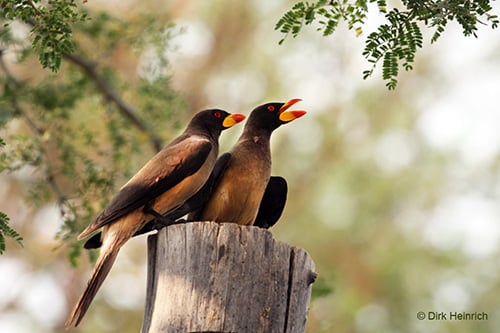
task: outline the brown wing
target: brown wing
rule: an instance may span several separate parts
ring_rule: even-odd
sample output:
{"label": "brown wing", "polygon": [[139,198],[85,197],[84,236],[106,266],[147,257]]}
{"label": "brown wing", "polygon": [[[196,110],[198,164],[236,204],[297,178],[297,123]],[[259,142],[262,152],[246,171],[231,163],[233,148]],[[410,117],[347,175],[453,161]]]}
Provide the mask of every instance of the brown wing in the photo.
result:
{"label": "brown wing", "polygon": [[[187,200],[182,206],[167,214],[165,218],[174,221],[178,220],[185,215],[189,214],[189,219],[194,220],[199,219],[199,215],[201,210],[208,200],[214,188],[228,164],[231,154],[227,152],[223,154],[218,158],[210,176],[201,189],[194,195]],[[101,232],[95,234],[84,243],[84,248],[89,249],[95,249],[102,246],[101,239]],[[154,220],[148,222],[145,226],[134,234],[134,236],[141,235],[156,229],[157,225]]]}
{"label": "brown wing", "polygon": [[107,208],[98,216],[94,222],[90,225],[80,234],[79,239],[84,238],[96,230],[122,217],[139,208],[157,197],[200,169],[212,149],[212,144],[209,140],[195,136],[189,136],[166,147],[157,154],[124,185],[120,190],[112,199]]}

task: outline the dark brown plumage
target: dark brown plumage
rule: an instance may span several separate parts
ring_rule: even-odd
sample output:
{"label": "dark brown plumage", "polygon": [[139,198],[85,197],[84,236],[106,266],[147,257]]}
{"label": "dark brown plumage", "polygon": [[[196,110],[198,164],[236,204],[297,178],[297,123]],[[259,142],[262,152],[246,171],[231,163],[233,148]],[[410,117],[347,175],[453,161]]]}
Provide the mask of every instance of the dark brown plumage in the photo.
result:
{"label": "dark brown plumage", "polygon": [[89,306],[110,270],[122,245],[157,214],[167,214],[180,207],[202,187],[209,177],[215,164],[218,153],[218,139],[222,130],[226,129],[243,120],[246,116],[239,114],[230,114],[222,110],[215,109],[202,111],[196,114],[190,122],[184,132],[158,153],[124,185],[111,201],[107,208],[77,238],[82,239],[87,237],[99,229],[103,227],[101,237],[102,247],[101,252],[91,276],[85,289],[68,320],[66,326],[77,326],[85,314]]}
{"label": "dark brown plumage", "polygon": [[[272,132],[280,126],[304,115],[306,111],[286,111],[293,105],[300,101],[300,99],[293,99],[285,103],[268,103],[255,108],[249,116],[244,128],[243,132],[238,141],[228,154],[227,164],[219,176],[208,200],[200,210],[189,215],[189,219],[196,220],[205,220],[221,222],[233,222],[244,225],[253,225],[259,215],[258,226],[268,227],[275,223],[281,214],[286,198],[286,181],[271,178],[271,163],[270,140]],[[266,192],[271,196],[276,196],[275,206],[272,202],[261,202]]]}
{"label": "dark brown plumage", "polygon": [[[272,132],[280,126],[304,115],[306,111],[286,111],[301,99],[293,99],[285,103],[270,103],[259,106],[252,111],[241,136],[231,151],[223,154],[218,158],[214,168],[208,180],[202,188],[183,205],[174,211],[164,216],[163,220],[170,224],[182,222],[176,220],[189,213],[188,220],[213,220],[221,222],[236,222],[242,224],[253,224],[258,227],[269,228],[277,222],[283,211],[287,196],[287,184],[285,179],[281,177],[270,176],[271,168],[271,156],[269,142]],[[136,236],[162,227],[166,224],[155,219],[146,224],[142,229],[137,231]],[[101,247],[100,235],[96,234],[85,243],[85,248],[92,249]],[[251,217],[257,214],[253,222]]]}
{"label": "dark brown plumage", "polygon": [[[156,218],[150,221],[141,229],[134,234],[134,236],[140,235],[145,233],[165,227],[167,225],[185,222],[185,220],[179,219],[189,213],[199,211],[208,200],[216,183],[227,166],[230,157],[230,153],[225,153],[218,158],[211,174],[202,188],[194,195],[190,198],[180,207],[165,215],[160,219]],[[101,234],[99,231],[86,241],[83,248],[90,249],[96,249],[102,246],[101,238]]]}
{"label": "dark brown plumage", "polygon": [[273,226],[279,219],[284,209],[287,197],[287,182],[283,177],[275,176],[271,176],[265,191],[259,207],[257,216],[254,223],[255,226],[267,229]]}

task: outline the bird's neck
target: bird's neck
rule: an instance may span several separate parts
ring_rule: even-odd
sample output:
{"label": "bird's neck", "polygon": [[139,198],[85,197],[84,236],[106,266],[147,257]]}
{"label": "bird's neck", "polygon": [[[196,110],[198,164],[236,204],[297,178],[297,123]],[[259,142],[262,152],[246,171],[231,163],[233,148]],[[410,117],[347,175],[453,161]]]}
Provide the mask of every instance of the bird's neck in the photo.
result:
{"label": "bird's neck", "polygon": [[271,133],[269,130],[262,129],[256,128],[246,128],[240,137],[239,142],[243,142],[250,141],[256,144],[264,145],[268,146],[270,141]]}
{"label": "bird's neck", "polygon": [[[216,130],[208,127],[204,128],[197,127],[193,127],[189,129],[189,133],[203,137],[207,137],[209,139],[214,142],[217,142],[221,132],[220,130]],[[188,130],[185,131],[188,132]]]}

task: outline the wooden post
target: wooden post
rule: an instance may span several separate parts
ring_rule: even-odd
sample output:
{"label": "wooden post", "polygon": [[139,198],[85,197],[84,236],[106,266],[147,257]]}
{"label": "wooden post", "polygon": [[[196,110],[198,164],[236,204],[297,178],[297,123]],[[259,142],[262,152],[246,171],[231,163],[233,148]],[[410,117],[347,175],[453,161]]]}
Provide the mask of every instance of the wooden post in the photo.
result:
{"label": "wooden post", "polygon": [[163,229],[157,234],[148,237],[148,276],[145,313],[143,322],[142,333],[186,332],[274,332],[281,333],[304,332],[312,284],[315,280],[314,263],[308,254],[303,250],[275,240],[270,231],[255,227],[240,226],[232,223],[195,222],[175,225]]}

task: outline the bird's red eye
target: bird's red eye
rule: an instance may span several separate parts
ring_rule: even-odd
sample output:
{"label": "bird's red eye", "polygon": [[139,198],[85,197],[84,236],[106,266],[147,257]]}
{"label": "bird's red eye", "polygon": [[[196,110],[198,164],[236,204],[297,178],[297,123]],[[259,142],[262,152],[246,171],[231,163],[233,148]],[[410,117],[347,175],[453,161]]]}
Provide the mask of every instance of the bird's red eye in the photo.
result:
{"label": "bird's red eye", "polygon": [[272,111],[271,112],[275,110],[275,107],[272,105],[270,105],[267,107],[268,111]]}
{"label": "bird's red eye", "polygon": [[217,118],[220,118],[221,117],[221,113],[219,111],[215,111],[217,112],[214,112],[214,116]]}

